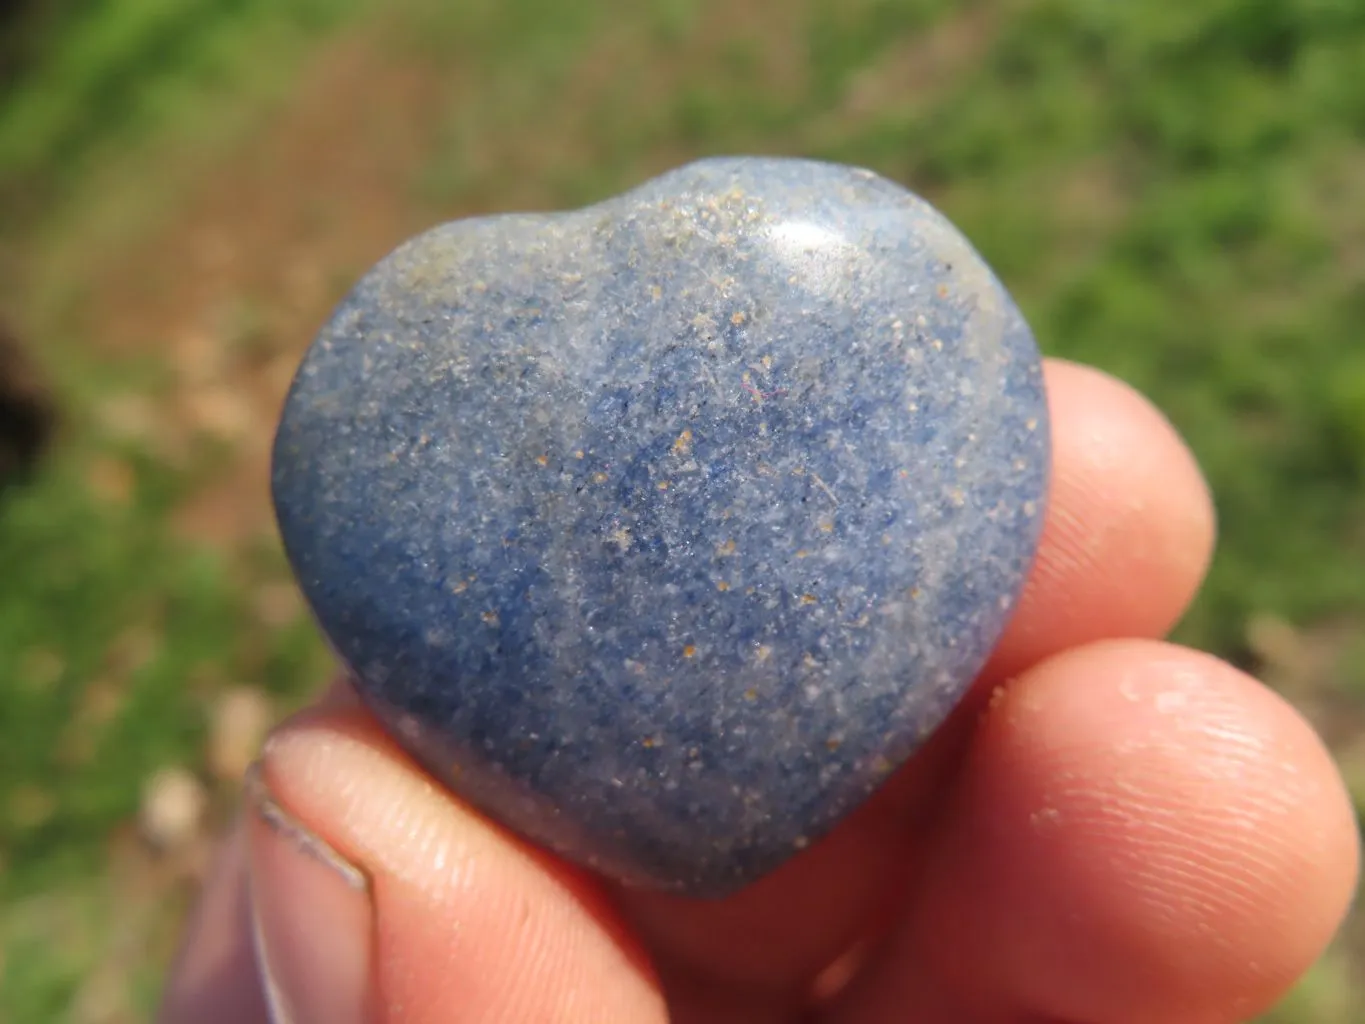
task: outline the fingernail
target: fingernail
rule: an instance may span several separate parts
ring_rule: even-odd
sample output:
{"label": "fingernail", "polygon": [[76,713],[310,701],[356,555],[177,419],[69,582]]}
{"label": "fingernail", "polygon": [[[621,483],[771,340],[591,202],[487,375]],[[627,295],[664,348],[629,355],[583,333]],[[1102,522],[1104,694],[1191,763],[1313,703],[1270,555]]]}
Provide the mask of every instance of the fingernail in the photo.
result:
{"label": "fingernail", "polygon": [[246,774],[246,794],[250,809],[247,831],[256,949],[273,1021],[277,1024],[363,1024],[370,1019],[373,910],[367,877],[278,803],[265,785],[259,761]]}

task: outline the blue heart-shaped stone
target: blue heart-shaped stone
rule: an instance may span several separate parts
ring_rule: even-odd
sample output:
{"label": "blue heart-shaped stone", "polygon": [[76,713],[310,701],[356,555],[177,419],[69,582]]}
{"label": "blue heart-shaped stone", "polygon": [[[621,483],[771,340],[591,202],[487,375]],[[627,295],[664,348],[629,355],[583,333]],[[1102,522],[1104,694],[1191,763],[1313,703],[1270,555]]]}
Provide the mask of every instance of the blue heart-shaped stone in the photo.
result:
{"label": "blue heart-shaped stone", "polygon": [[559,214],[486,217],[443,225],[405,244],[362,279],[318,336],[293,383],[275,445],[272,488],[285,547],[316,617],[379,717],[431,772],[485,812],[536,842],[619,880],[702,896],[722,895],[756,879],[820,837],[861,802],[940,724],[981,668],[1017,601],[1040,534],[1050,440],[1038,351],[1017,307],[965,238],[923,200],[865,170],[794,159],[725,158],[696,162],[595,207]]}

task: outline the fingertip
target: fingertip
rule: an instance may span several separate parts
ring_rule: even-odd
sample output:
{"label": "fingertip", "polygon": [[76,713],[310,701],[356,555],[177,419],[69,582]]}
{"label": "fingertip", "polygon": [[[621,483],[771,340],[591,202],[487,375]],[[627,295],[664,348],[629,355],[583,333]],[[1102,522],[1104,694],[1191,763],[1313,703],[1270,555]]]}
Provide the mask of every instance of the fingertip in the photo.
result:
{"label": "fingertip", "polygon": [[646,1022],[663,1020],[662,1004],[645,958],[624,931],[592,881],[527,846],[467,808],[418,769],[360,708],[344,707],[309,711],[277,732],[266,745],[261,774],[274,799],[369,879],[375,914],[375,974],[379,1004],[404,1022],[445,1021],[457,1006],[466,1019],[510,1022],[537,1019]]}
{"label": "fingertip", "polygon": [[373,966],[374,909],[366,875],[280,805],[264,785],[258,761],[246,776],[246,832],[254,938],[263,986],[274,1018],[296,1024],[362,1024],[375,1019]]}
{"label": "fingertip", "polygon": [[1211,494],[1194,457],[1171,423],[1149,400],[1122,381],[1091,367],[1050,359],[1046,371],[1053,436],[1053,468],[1047,518],[1036,561],[1014,617],[985,675],[992,679],[1008,678],[1054,653],[1106,638],[1164,636],[1183,614],[1204,578],[1213,550],[1217,524]]}
{"label": "fingertip", "polygon": [[968,948],[989,949],[998,992],[1031,1011],[1066,1019],[1203,1021],[1245,1019],[1269,1007],[1320,955],[1343,920],[1356,886],[1359,850],[1352,807],[1330,756],[1307,723],[1278,696],[1213,657],[1150,641],[1113,641],[1070,652],[1043,663],[1000,693],[985,718],[930,890],[941,895],[932,914],[940,939],[955,927]]}

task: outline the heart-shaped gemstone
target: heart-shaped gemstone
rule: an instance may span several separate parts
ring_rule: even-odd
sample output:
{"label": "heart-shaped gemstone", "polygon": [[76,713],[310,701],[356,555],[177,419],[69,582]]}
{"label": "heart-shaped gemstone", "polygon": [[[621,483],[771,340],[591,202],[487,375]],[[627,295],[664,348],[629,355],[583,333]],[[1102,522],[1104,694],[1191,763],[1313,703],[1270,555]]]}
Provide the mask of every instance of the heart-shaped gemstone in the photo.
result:
{"label": "heart-shaped gemstone", "polygon": [[1039,352],[1015,304],[970,244],[926,202],[866,170],[793,159],[724,158],[693,163],[601,204],[566,213],[485,217],[443,225],[403,245],[360,281],[316,339],[293,383],[275,445],[272,489],[285,546],[309,604],[373,710],[429,771],[484,812],[537,843],[623,882],[717,897],[753,881],[820,838],[902,764],[953,708],[1001,635],[1037,546],[1049,467],[1049,436]]}

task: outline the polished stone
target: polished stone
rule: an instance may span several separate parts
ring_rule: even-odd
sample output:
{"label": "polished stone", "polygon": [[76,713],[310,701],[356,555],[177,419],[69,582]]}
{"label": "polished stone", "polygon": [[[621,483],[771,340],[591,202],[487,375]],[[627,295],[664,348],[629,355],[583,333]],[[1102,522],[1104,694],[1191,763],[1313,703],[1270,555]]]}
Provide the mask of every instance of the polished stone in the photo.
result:
{"label": "polished stone", "polygon": [[361,280],[320,333],[293,384],[276,441],[272,486],[285,547],[318,620],[380,718],[433,774],[497,820],[544,846],[621,881],[702,896],[722,895],[755,880],[819,838],[874,791],[944,720],[1001,635],[1037,547],[1048,475],[1049,436],[1039,354],[1018,309],[971,245],[926,202],[868,171],[798,159],[724,158],[693,163],[601,204],[562,214],[495,216],[446,224],[407,242]]}

